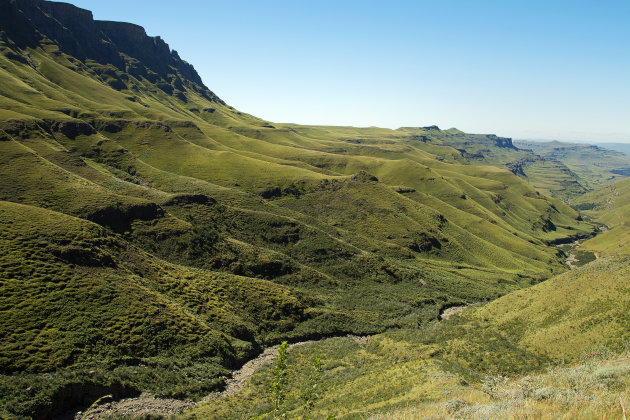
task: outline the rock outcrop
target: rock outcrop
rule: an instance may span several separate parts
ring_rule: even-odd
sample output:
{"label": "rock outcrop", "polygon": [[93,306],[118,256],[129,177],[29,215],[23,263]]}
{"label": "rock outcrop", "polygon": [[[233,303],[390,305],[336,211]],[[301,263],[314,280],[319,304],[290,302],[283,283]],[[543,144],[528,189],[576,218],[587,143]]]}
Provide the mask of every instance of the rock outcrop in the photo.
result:
{"label": "rock outcrop", "polygon": [[[220,103],[224,103],[205,86],[193,66],[180,58],[176,50],[172,50],[159,36],[149,37],[143,27],[130,23],[94,20],[91,12],[66,3],[37,0],[3,0],[0,5],[0,36],[6,37],[7,32],[11,34],[11,41],[20,48],[38,46],[45,37],[58,46],[59,50],[84,62],[89,59],[103,65],[112,65],[120,74],[110,71],[108,84],[119,91],[127,88],[128,74],[139,80],[144,79],[160,87],[162,91],[186,101],[185,90],[189,88],[210,100]],[[122,79],[116,78],[125,75]]]}

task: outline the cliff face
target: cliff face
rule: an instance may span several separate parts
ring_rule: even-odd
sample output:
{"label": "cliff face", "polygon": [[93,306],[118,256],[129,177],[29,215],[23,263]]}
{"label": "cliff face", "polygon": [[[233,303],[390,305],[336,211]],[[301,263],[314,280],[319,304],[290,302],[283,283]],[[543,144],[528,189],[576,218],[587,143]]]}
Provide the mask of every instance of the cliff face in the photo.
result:
{"label": "cliff face", "polygon": [[[4,39],[8,39],[20,48],[37,46],[46,38],[58,46],[61,51],[82,61],[89,59],[103,65],[112,65],[120,71],[158,85],[163,91],[183,98],[182,93],[186,88],[194,90],[208,99],[221,102],[204,84],[193,66],[186,62],[158,36],[150,38],[141,26],[129,23],[94,20],[91,12],[66,3],[62,3],[37,0],[0,0],[0,30]],[[123,90],[126,85],[121,82],[111,86]]]}
{"label": "cliff face", "polygon": [[513,145],[512,139],[510,138],[503,137],[499,137],[495,135],[487,135],[488,140],[494,141],[496,146],[502,148],[518,149]]}

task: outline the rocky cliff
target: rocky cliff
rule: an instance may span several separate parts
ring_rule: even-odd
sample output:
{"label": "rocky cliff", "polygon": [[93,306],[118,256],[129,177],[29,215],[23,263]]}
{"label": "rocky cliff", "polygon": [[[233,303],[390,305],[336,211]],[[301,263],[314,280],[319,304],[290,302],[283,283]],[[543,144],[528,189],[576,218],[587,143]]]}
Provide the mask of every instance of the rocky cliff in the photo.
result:
{"label": "rocky cliff", "polygon": [[176,96],[185,101],[185,90],[190,89],[213,101],[223,102],[204,85],[193,66],[181,59],[176,51],[171,49],[159,36],[149,37],[143,27],[130,23],[94,20],[91,12],[66,3],[37,0],[0,0],[0,36],[4,40],[10,40],[17,48],[33,47],[47,41],[57,45],[60,51],[84,62],[90,60],[104,66],[113,66],[114,70],[94,69],[98,72],[108,72],[111,80],[109,84],[118,90],[134,87],[134,81],[129,81],[128,74],[140,81],[145,80],[156,85],[167,94]]}

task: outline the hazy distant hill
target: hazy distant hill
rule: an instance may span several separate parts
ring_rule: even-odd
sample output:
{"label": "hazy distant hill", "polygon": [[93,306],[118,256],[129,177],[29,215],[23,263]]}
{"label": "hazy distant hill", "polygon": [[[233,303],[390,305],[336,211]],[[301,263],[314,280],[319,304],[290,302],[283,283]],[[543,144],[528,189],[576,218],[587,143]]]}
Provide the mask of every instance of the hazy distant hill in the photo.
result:
{"label": "hazy distant hill", "polygon": [[580,182],[590,189],[603,185],[617,179],[630,176],[630,157],[612,148],[605,147],[603,144],[595,145],[576,143],[568,143],[555,141],[545,142],[539,142],[518,140],[514,143],[522,149],[528,149],[546,159],[559,162],[566,166],[579,177]]}
{"label": "hazy distant hill", "polygon": [[625,154],[630,156],[630,143],[598,143],[598,146],[609,149],[624,153]]}

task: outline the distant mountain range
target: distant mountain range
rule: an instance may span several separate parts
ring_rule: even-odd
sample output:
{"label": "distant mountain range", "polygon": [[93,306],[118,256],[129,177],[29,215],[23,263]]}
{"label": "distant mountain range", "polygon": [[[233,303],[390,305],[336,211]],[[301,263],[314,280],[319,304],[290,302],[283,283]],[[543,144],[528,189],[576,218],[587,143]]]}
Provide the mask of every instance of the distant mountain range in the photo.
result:
{"label": "distant mountain range", "polygon": [[595,145],[604,148],[621,152],[627,155],[630,155],[630,143],[624,142],[602,142],[598,141],[576,140],[566,140],[540,139],[516,139],[516,141],[529,142],[539,142],[546,143],[551,142],[558,141],[562,143],[571,143],[584,144]]}
{"label": "distant mountain range", "polygon": [[630,143],[598,143],[599,146],[605,148],[621,152],[625,154],[630,156]]}

